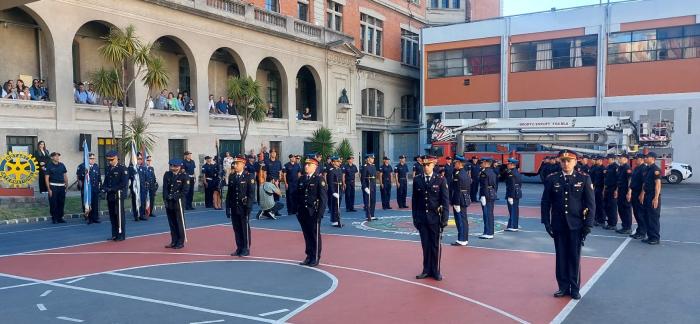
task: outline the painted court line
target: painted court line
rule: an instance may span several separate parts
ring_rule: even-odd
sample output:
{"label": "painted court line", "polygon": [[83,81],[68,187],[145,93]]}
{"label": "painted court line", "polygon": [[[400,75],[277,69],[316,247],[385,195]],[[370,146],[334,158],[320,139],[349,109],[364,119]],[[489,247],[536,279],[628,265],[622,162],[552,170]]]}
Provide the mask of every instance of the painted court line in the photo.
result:
{"label": "painted court line", "polygon": [[261,293],[243,290],[227,288],[187,282],[164,279],[160,278],[140,276],[114,272],[107,272],[104,274],[115,276],[160,282],[168,283],[187,286],[217,290],[236,293],[256,296],[270,298],[286,300],[304,303],[308,302],[309,300],[284,296]]}
{"label": "painted court line", "polygon": [[35,229],[31,229],[12,231],[4,232],[0,232],[0,235],[5,235],[12,234],[29,232],[40,231],[58,229],[68,228],[80,226],[85,226],[85,224],[75,224],[73,225],[67,225],[51,227],[44,227]]}
{"label": "painted court line", "polygon": [[257,315],[263,317],[272,315],[281,313],[288,312],[289,310],[285,308],[286,309],[282,309],[274,311],[259,314]]}
{"label": "painted court line", "polygon": [[74,283],[82,280],[86,278],[84,277],[79,277],[81,278],[74,279],[70,281],[67,282],[67,284],[72,284]]}
{"label": "painted court line", "polygon": [[[46,281],[0,273],[1,276],[31,281],[57,287],[92,293],[140,301],[163,305],[201,312],[232,317],[239,318],[268,323],[275,323],[276,321],[264,318],[229,312],[227,312],[189,305],[166,301],[143,297],[131,295],[108,291],[74,286],[59,283],[50,281]],[[63,319],[67,321],[71,319]]]}
{"label": "painted court line", "polygon": [[203,321],[199,322],[192,322],[189,324],[201,324],[218,323],[226,321],[222,319],[218,319],[220,320]]}
{"label": "painted court line", "polygon": [[79,319],[72,318],[63,316],[58,316],[60,317],[56,317],[57,319],[67,321],[80,323],[84,322],[83,320]]}
{"label": "painted court line", "polygon": [[44,297],[48,295],[53,291],[51,290],[46,290],[45,292],[40,295],[40,297]]}
{"label": "painted court line", "polygon": [[[619,256],[632,239],[633,238],[627,238],[614,252],[608,260],[602,265],[585,285],[579,290],[583,300],[583,298],[592,287],[602,276],[612,264]],[[562,323],[566,318],[574,309],[580,300],[576,300],[572,299],[560,312],[552,321],[552,323]]]}
{"label": "painted court line", "polygon": [[19,285],[8,286],[0,288],[0,290],[4,290],[9,289],[22,287],[36,285],[39,283],[31,282],[30,283],[18,284]]}
{"label": "painted court line", "polygon": [[47,309],[44,304],[36,304],[37,308],[41,311],[46,311]]}

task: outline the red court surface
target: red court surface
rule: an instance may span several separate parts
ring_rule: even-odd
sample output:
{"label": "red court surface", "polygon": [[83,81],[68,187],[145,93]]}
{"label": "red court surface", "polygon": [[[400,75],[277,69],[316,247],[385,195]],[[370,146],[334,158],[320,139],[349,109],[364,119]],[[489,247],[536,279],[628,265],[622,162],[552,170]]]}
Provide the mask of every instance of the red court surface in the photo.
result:
{"label": "red court surface", "polygon": [[[352,236],[324,235],[321,268],[338,278],[338,285],[334,292],[290,319],[294,323],[465,323],[469,322],[488,323],[521,322],[541,323],[550,322],[569,303],[569,298],[557,299],[550,295],[557,288],[554,276],[554,254],[544,253],[444,246],[441,267],[445,280],[439,282],[432,280],[415,280],[415,275],[420,272],[421,260],[420,244],[415,242]],[[161,234],[130,238],[126,241],[97,243],[0,258],[0,267],[3,273],[43,280],[52,280],[141,266],[201,260],[225,260],[238,258],[229,256],[233,249],[233,235],[230,226],[219,225],[188,230],[187,248],[176,251],[163,248],[164,244],[169,242],[169,235]],[[303,239],[300,232],[263,229],[253,229],[252,256],[246,259],[271,260],[294,262],[303,259]],[[583,257],[582,262],[582,286],[603,264],[606,259]]]}

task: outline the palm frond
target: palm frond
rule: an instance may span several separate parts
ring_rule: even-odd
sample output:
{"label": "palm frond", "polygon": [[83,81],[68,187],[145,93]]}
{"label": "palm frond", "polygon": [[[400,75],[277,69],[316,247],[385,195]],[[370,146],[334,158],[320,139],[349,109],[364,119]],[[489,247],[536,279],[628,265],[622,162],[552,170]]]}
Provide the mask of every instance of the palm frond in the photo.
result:
{"label": "palm frond", "polygon": [[91,83],[94,84],[95,90],[100,96],[106,99],[111,100],[122,98],[122,92],[119,84],[117,74],[117,70],[101,68],[91,74]]}
{"label": "palm frond", "polygon": [[354,156],[354,152],[352,146],[347,138],[345,138],[340,142],[336,148],[335,153],[337,155],[343,159],[343,160],[347,160],[349,157]]}
{"label": "palm frond", "polygon": [[150,124],[143,118],[136,116],[129,123],[126,128],[123,138],[121,142],[122,150],[126,152],[130,151],[132,142],[139,150],[144,149],[147,151],[152,151],[156,143],[157,136],[149,131]]}
{"label": "palm frond", "polygon": [[311,145],[312,150],[317,153],[319,153],[323,156],[324,160],[332,154],[335,143],[333,139],[332,133],[330,129],[322,127],[313,132],[311,137],[308,139]]}
{"label": "palm frond", "polygon": [[162,89],[167,87],[169,80],[168,72],[163,59],[161,56],[153,55],[147,59],[146,64],[147,69],[146,72],[142,78],[142,82],[150,89]]}

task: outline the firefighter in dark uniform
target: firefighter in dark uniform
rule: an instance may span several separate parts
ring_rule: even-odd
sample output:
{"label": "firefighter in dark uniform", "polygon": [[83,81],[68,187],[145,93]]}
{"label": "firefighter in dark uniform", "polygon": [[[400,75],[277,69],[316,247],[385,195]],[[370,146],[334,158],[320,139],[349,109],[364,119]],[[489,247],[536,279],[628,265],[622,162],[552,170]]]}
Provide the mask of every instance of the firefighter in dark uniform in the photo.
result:
{"label": "firefighter in dark uniform", "polygon": [[450,156],[446,157],[446,164],[441,168],[440,172],[445,178],[447,182],[448,188],[452,183],[454,172],[453,160]]}
{"label": "firefighter in dark uniform", "polygon": [[354,206],[355,202],[355,178],[357,173],[359,172],[357,167],[354,163],[354,157],[350,156],[347,161],[347,162],[343,167],[344,178],[344,182],[343,189],[345,193],[345,204],[347,212],[354,212],[356,211]]}
{"label": "firefighter in dark uniform", "polygon": [[509,158],[505,175],[506,189],[506,194],[505,196],[509,213],[509,218],[506,231],[515,232],[519,231],[519,201],[522,197],[522,176],[518,171],[517,166],[519,162],[516,158]]}
{"label": "firefighter in dark uniform", "polygon": [[163,198],[171,234],[171,243],[164,248],[182,249],[186,240],[186,228],[184,216],[183,199],[188,194],[190,177],[182,170],[182,160],[173,159],[169,161],[170,170],[165,173],[163,179]]}
{"label": "firefighter in dark uniform", "polygon": [[193,203],[192,205],[193,200],[195,181],[195,172],[196,166],[195,162],[192,158],[192,154],[189,150],[184,152],[183,168],[185,172],[189,178],[189,188],[186,195],[185,200],[185,210],[193,210]]}
{"label": "firefighter in dark uniform", "polygon": [[64,211],[66,191],[66,186],[68,185],[67,170],[64,164],[60,160],[61,153],[53,152],[50,155],[51,161],[45,167],[46,169],[43,181],[45,181],[48,191],[50,210],[53,224],[67,222],[63,219],[64,215]]}
{"label": "firefighter in dark uniform", "polygon": [[478,198],[479,178],[481,170],[479,163],[479,158],[476,156],[472,156],[469,167],[472,180],[470,190],[470,197],[472,202],[476,202],[480,200]]}
{"label": "firefighter in dark uniform", "polygon": [[[94,153],[89,153],[89,183],[85,183],[85,179],[87,171],[84,163],[81,163],[78,168],[76,173],[80,191],[81,189],[81,203],[84,202],[84,196],[83,187],[87,185],[90,189],[91,193],[90,210],[87,221],[87,224],[100,223],[99,214],[99,197],[101,178],[101,174],[99,166],[95,161],[96,157]],[[85,211],[83,205],[83,213]]]}
{"label": "firefighter in dark uniform", "polygon": [[361,185],[363,196],[364,208],[367,221],[377,220],[374,214],[375,213],[376,197],[376,171],[374,163],[374,154],[370,153],[365,155],[366,163],[362,167],[360,173]]}
{"label": "firefighter in dark uniform", "polygon": [[320,225],[327,203],[327,186],[325,180],[317,172],[320,161],[315,158],[307,158],[305,162],[304,170],[305,175],[301,177],[296,194],[296,198],[300,204],[297,216],[298,221],[302,230],[305,242],[305,249],[306,259],[299,264],[314,267],[318,265],[320,260],[322,245],[320,229]]}
{"label": "firefighter in dark uniform", "polygon": [[465,165],[466,159],[462,156],[456,154],[454,162],[454,169],[452,179],[452,183],[448,186],[450,201],[454,213],[454,217],[458,233],[457,240],[450,245],[455,246],[464,246],[468,245],[469,224],[468,223],[467,209],[471,202],[470,191],[472,181],[469,169]]}
{"label": "firefighter in dark uniform", "polygon": [[594,186],[594,193],[596,208],[595,213],[595,217],[594,226],[604,226],[605,222],[605,217],[604,196],[603,196],[605,185],[605,168],[603,165],[602,157],[597,154],[594,158],[594,165],[591,167],[590,174],[591,179]]}
{"label": "firefighter in dark uniform", "polygon": [[415,162],[412,168],[413,176],[412,174],[413,178],[414,178],[423,173],[423,168],[421,158],[420,156],[417,156],[413,158]]}
{"label": "firefighter in dark uniform", "polygon": [[620,234],[631,234],[632,218],[632,213],[630,200],[628,196],[632,172],[632,168],[629,164],[629,158],[625,153],[619,156],[618,180],[617,189],[618,195],[617,199],[618,211],[622,228],[615,231]]}
{"label": "firefighter in dark uniform", "polygon": [[204,192],[205,208],[213,208],[213,198],[214,192],[218,185],[218,183],[215,183],[215,178],[218,177],[218,169],[216,165],[211,163],[212,161],[211,156],[206,156],[204,163],[202,166],[201,171],[204,177]]}
{"label": "firefighter in dark uniform", "polygon": [[643,203],[640,199],[641,193],[643,188],[644,180],[646,176],[647,166],[644,161],[645,155],[641,153],[637,153],[635,157],[636,161],[636,165],[632,173],[630,184],[630,189],[628,195],[628,199],[632,205],[634,217],[637,223],[637,227],[634,234],[630,235],[633,239],[642,239],[646,238],[647,229],[646,218],[644,215]]}
{"label": "firefighter in dark uniform", "polygon": [[254,175],[245,170],[246,159],[244,155],[237,155],[233,160],[232,172],[229,176],[228,189],[226,200],[228,208],[230,209],[232,225],[234,231],[236,244],[236,251],[230,255],[234,256],[239,256],[241,257],[250,255],[251,236],[249,218],[255,196],[256,184]]}
{"label": "firefighter in dark uniform", "polygon": [[479,200],[481,204],[483,213],[484,233],[478,237],[484,239],[494,239],[494,206],[497,195],[497,184],[498,180],[496,174],[491,166],[493,159],[490,157],[485,157],[481,159],[481,171],[479,177]]}
{"label": "firefighter in dark uniform", "polygon": [[589,157],[588,155],[583,155],[576,167],[576,171],[581,172],[588,174],[590,174]]}
{"label": "firefighter in dark uniform", "polygon": [[445,178],[434,172],[434,168],[437,161],[434,156],[425,156],[422,158],[423,168],[423,173],[414,179],[412,198],[412,214],[413,222],[420,235],[423,254],[423,270],[415,279],[422,279],[431,277],[438,281],[442,281],[442,276],[440,272],[441,242],[443,229],[447,226],[449,215],[449,206],[450,202],[448,190]]}
{"label": "firefighter in dark uniform", "polygon": [[[138,220],[146,221],[145,210],[147,194],[146,179],[146,170],[141,153],[137,153],[137,166],[129,165],[130,184],[129,186],[131,198],[132,214],[134,221],[140,221]],[[137,206],[136,195],[134,189],[134,183],[136,180],[136,174],[138,174],[139,190],[139,206]]]}
{"label": "firefighter in dark uniform", "polygon": [[157,216],[154,211],[155,205],[155,198],[159,185],[157,181],[157,178],[154,167],[152,165],[152,156],[147,156],[146,160],[147,164],[146,169],[147,181],[148,193],[148,197],[150,205],[150,210],[149,217],[155,217]]}
{"label": "firefighter in dark uniform", "polygon": [[295,215],[297,212],[297,203],[295,198],[295,194],[298,184],[299,177],[301,170],[301,168],[298,162],[298,156],[291,154],[288,156],[289,160],[284,166],[282,172],[282,178],[284,181],[286,188],[287,215]]}
{"label": "firefighter in dark uniform", "polygon": [[337,156],[331,156],[331,166],[326,170],[327,177],[326,177],[328,189],[328,202],[331,219],[331,225],[337,227],[341,227],[340,218],[340,202],[341,200],[343,172],[341,168],[340,169],[341,159]]}
{"label": "firefighter in dark uniform", "polygon": [[586,237],[590,233],[596,206],[594,201],[593,186],[588,175],[575,171],[576,154],[568,150],[564,150],[559,153],[561,160],[562,171],[554,173],[546,179],[541,202],[541,221],[544,225],[547,232],[554,240],[556,255],[556,277],[559,290],[554,293],[554,297],[562,297],[569,294],[573,299],[580,299],[580,256],[581,248]]}
{"label": "firefighter in dark uniform", "polygon": [[378,171],[381,182],[380,181],[380,186],[382,206],[383,210],[391,209],[390,202],[392,184],[393,174],[393,169],[390,164],[390,159],[384,155],[383,160],[383,164],[380,166]]}
{"label": "firefighter in dark uniform", "polygon": [[107,201],[112,231],[112,237],[107,240],[121,241],[125,240],[125,222],[124,201],[128,187],[129,173],[126,167],[119,163],[118,154],[112,151],[105,154],[109,164],[106,169],[101,191],[105,193]]}
{"label": "firefighter in dark uniform", "polygon": [[547,177],[551,172],[550,156],[545,156],[539,167],[538,172],[540,178],[543,183],[544,183]]}
{"label": "firefighter in dark uniform", "polygon": [[607,230],[612,230],[616,229],[618,217],[617,212],[617,200],[618,194],[617,190],[618,172],[619,167],[616,161],[616,156],[612,154],[607,155],[608,161],[608,165],[604,171],[605,179],[605,188],[603,193],[604,199],[605,213],[607,221],[607,225],[602,228]]}
{"label": "firefighter in dark uniform", "polygon": [[397,186],[397,202],[398,208],[409,208],[406,204],[407,192],[407,185],[408,167],[405,162],[406,156],[402,154],[399,158],[399,163],[395,166],[394,171],[395,179]]}
{"label": "firefighter in dark uniform", "polygon": [[640,195],[640,199],[643,203],[645,222],[647,226],[647,238],[641,241],[653,245],[658,245],[660,242],[660,219],[661,197],[661,170],[655,163],[657,156],[655,152],[650,152],[646,155],[645,162],[647,166],[646,175],[644,179],[642,192]]}

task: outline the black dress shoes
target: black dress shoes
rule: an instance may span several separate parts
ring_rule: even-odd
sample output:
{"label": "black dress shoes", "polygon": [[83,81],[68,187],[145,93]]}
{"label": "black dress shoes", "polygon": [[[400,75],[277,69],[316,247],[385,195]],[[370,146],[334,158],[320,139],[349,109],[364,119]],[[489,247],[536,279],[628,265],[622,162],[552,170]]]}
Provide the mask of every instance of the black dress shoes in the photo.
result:
{"label": "black dress shoes", "polygon": [[650,245],[656,245],[660,244],[660,241],[658,240],[648,240],[647,244],[648,243]]}
{"label": "black dress shoes", "polygon": [[175,249],[181,249],[185,246],[183,245],[176,245],[171,248]]}
{"label": "black dress shoes", "polygon": [[579,292],[572,292],[571,294],[571,298],[575,300],[577,300],[581,299],[581,296]]}
{"label": "black dress shoes", "polygon": [[561,290],[556,291],[553,295],[554,297],[559,298],[566,296],[568,293],[568,292]]}
{"label": "black dress shoes", "polygon": [[437,281],[442,281],[443,279],[442,275],[439,274],[432,277]]}
{"label": "black dress shoes", "polygon": [[239,250],[234,251],[236,252],[229,254],[232,256],[240,256],[241,251]]}
{"label": "black dress shoes", "polygon": [[303,265],[308,265],[310,263],[310,259],[308,258],[306,258],[306,259],[298,264]]}
{"label": "black dress shoes", "polygon": [[63,219],[59,219],[58,221],[57,219],[57,223],[65,223],[67,222]]}
{"label": "black dress shoes", "polygon": [[319,261],[318,260],[316,261],[312,261],[307,264],[307,266],[311,267],[315,267],[319,265]]}
{"label": "black dress shoes", "polygon": [[175,244],[167,244],[169,245],[165,245],[164,248],[174,248]]}
{"label": "black dress shoes", "polygon": [[426,273],[422,273],[418,275],[417,274],[416,279],[424,279],[429,277],[430,276]]}
{"label": "black dress shoes", "polygon": [[247,250],[243,250],[245,251],[241,251],[238,255],[240,257],[249,256],[250,254],[251,253]]}
{"label": "black dress shoes", "polygon": [[108,241],[114,241],[118,238],[116,236],[112,236],[114,237],[111,237],[105,240]]}

